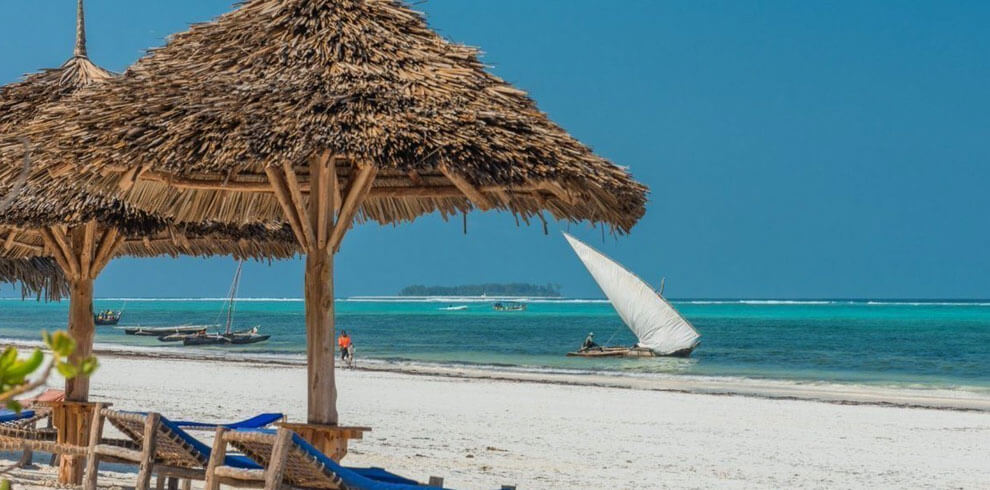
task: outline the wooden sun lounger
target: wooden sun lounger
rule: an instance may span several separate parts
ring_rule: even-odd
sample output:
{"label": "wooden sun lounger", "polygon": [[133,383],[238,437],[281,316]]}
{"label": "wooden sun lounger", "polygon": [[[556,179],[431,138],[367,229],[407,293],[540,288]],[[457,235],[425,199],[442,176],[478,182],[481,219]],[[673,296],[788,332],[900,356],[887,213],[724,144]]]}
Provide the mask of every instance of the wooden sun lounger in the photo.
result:
{"label": "wooden sun lounger", "polygon": [[[239,487],[274,489],[288,488],[368,490],[415,490],[429,489],[440,490],[439,487],[423,486],[412,480],[389,473],[379,468],[351,468],[343,467],[316,449],[291,430],[282,427],[277,430],[229,430],[221,428],[217,430],[211,457],[206,470],[206,490],[218,490],[221,484]],[[248,457],[264,467],[256,469],[231,467],[222,463],[228,444],[244,453]]]}
{"label": "wooden sun lounger", "polygon": [[[167,419],[156,413],[140,413],[109,410],[98,404],[94,407],[94,421],[91,425],[90,443],[85,452],[87,460],[83,487],[88,490],[97,488],[99,461],[109,461],[136,464],[139,468],[135,490],[145,490],[149,488],[152,474],[157,474],[160,482],[165,478],[170,478],[201,481],[205,479],[205,469],[211,455],[210,448],[190,435]],[[234,456],[224,457],[224,464],[238,467],[261,468],[246,458]],[[126,436],[126,440],[105,439],[101,436],[106,421]]]}

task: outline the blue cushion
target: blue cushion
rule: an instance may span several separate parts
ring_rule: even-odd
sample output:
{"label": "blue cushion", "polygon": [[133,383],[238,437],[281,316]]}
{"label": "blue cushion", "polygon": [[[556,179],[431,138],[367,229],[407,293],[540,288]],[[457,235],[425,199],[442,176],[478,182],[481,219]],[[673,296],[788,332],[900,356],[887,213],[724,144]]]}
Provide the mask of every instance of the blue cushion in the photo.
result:
{"label": "blue cushion", "polygon": [[242,455],[227,455],[225,459],[224,465],[237,468],[248,469],[263,469],[263,467],[249,458]]}
{"label": "blue cushion", "polygon": [[4,423],[28,418],[35,416],[35,412],[30,410],[24,410],[19,413],[10,410],[4,409],[0,411],[0,423]]}
{"label": "blue cushion", "polygon": [[207,423],[195,421],[172,421],[176,426],[186,428],[193,428],[204,429],[221,427],[229,429],[239,429],[262,428],[266,427],[284,418],[284,414],[278,413],[263,413],[241,421],[228,424],[223,424]]}

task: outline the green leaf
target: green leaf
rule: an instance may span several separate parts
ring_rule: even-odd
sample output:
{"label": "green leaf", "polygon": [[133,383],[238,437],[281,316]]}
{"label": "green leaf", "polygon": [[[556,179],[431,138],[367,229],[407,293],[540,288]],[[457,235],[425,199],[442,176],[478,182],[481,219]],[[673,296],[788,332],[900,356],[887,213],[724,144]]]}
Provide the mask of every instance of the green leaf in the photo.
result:
{"label": "green leaf", "polygon": [[55,365],[57,370],[64,378],[69,379],[76,377],[79,373],[79,369],[75,366],[71,364],[64,362],[59,362]]}
{"label": "green leaf", "polygon": [[57,331],[52,335],[50,347],[58,356],[65,358],[70,356],[74,351],[76,346],[75,341],[66,333],[62,331]]}
{"label": "green leaf", "polygon": [[6,370],[5,375],[8,379],[21,381],[28,375],[34,372],[42,364],[44,357],[40,349],[35,349],[33,353],[25,360],[16,362]]}
{"label": "green leaf", "polygon": [[85,359],[81,362],[80,367],[82,374],[87,377],[92,375],[96,370],[99,366],[98,360],[92,356]]}
{"label": "green leaf", "polygon": [[4,350],[2,355],[0,355],[0,371],[5,370],[12,365],[17,358],[18,352],[16,348],[11,345]]}
{"label": "green leaf", "polygon": [[23,405],[22,407],[21,403],[16,400],[10,400],[6,403],[6,407],[10,410],[19,413],[23,410]]}

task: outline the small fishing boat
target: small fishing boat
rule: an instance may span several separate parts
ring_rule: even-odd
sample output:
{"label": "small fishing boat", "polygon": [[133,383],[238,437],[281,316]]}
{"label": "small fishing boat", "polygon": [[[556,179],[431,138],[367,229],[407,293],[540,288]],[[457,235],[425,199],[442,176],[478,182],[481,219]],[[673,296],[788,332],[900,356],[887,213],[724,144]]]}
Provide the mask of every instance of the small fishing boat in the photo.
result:
{"label": "small fishing boat", "polygon": [[611,303],[627,327],[636,335],[638,342],[634,347],[619,347],[595,346],[568,353],[567,356],[594,357],[655,357],[659,356],[688,357],[699,344],[700,335],[688,321],[682,317],[664,297],[642,280],[616,262],[568,234],[564,233],[566,239]]}
{"label": "small fishing boat", "polygon": [[525,311],[527,307],[525,303],[507,302],[498,302],[493,305],[493,310],[501,312],[512,312]]}
{"label": "small fishing boat", "polygon": [[233,331],[232,328],[237,291],[241,275],[243,262],[239,262],[231,287],[229,299],[226,306],[226,319],[224,332],[211,334],[204,329],[175,340],[181,340],[184,345],[190,346],[213,345],[238,345],[251,344],[265,341],[269,339],[271,335],[262,335],[258,333],[259,325],[247,330]]}
{"label": "small fishing boat", "polygon": [[116,311],[108,310],[94,315],[94,324],[98,326],[102,326],[117,325],[121,319],[122,311]]}
{"label": "small fishing boat", "polygon": [[191,326],[152,327],[130,327],[124,328],[125,334],[129,335],[163,337],[175,334],[191,334],[204,329],[203,325],[193,325]]}

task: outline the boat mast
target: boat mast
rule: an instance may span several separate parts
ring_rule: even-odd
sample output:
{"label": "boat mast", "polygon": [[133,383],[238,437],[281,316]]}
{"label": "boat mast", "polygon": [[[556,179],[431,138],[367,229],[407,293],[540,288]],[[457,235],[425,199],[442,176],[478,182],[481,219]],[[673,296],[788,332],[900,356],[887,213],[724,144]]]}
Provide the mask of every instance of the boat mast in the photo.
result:
{"label": "boat mast", "polygon": [[243,261],[239,261],[237,269],[235,273],[231,288],[231,292],[228,304],[228,308],[227,315],[225,335],[230,335],[233,317],[235,299],[238,287],[242,269]]}

